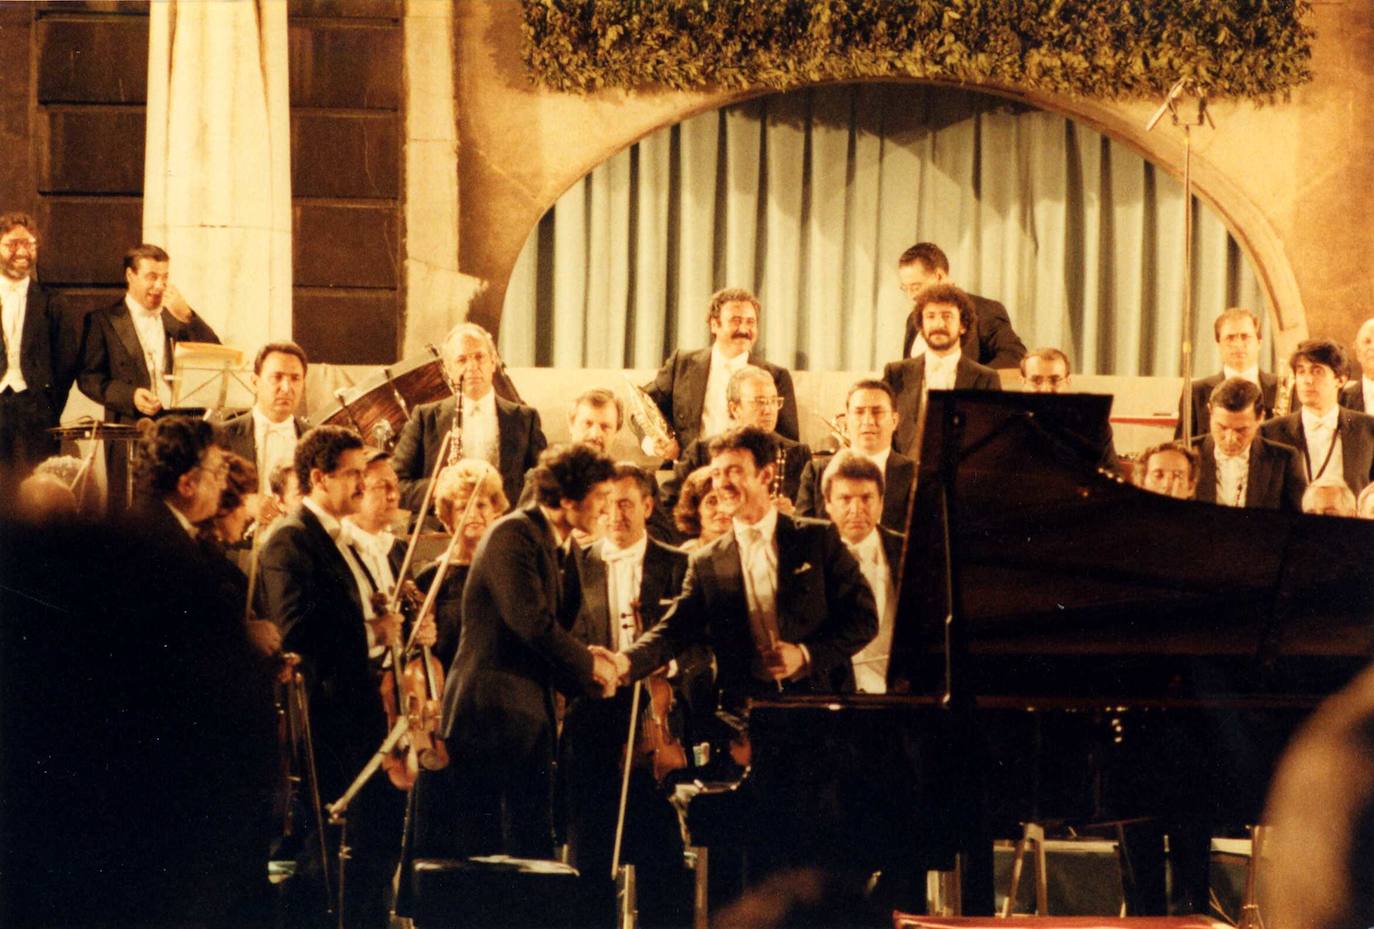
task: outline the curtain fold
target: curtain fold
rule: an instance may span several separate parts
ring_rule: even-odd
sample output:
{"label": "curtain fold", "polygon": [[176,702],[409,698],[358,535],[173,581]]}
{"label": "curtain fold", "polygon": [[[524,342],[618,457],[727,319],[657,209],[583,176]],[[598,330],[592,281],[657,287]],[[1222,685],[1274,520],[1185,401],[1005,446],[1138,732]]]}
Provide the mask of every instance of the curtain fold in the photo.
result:
{"label": "curtain fold", "polygon": [[[507,291],[500,338],[508,364],[649,368],[674,349],[707,345],[706,305],[712,291],[729,285],[752,289],[763,303],[760,349],[773,362],[803,370],[874,370],[899,355],[909,302],[896,286],[897,255],[916,241],[934,241],[949,255],[953,280],[970,291],[1003,301],[1026,344],[1061,346],[1081,372],[1120,375],[1178,375],[1182,317],[1184,195],[1179,182],[1122,145],[1063,117],[975,92],[917,85],[859,84],[814,88],[747,101],[661,130],[609,159],[562,196],[529,237]],[[1219,367],[1210,321],[1228,305],[1250,306],[1270,325],[1256,277],[1219,218],[1194,200],[1194,371],[1200,375]]]}

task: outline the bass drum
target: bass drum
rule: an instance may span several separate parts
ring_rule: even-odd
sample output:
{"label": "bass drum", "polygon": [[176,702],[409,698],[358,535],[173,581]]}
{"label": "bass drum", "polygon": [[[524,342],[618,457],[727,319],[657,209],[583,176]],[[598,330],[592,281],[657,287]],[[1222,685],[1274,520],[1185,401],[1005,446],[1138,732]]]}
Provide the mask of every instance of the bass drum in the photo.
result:
{"label": "bass drum", "polygon": [[430,355],[381,368],[380,372],[357,386],[337,391],[335,396],[338,403],[321,414],[314,425],[341,425],[358,431],[370,446],[390,451],[414,408],[419,405],[452,397],[439,359]]}

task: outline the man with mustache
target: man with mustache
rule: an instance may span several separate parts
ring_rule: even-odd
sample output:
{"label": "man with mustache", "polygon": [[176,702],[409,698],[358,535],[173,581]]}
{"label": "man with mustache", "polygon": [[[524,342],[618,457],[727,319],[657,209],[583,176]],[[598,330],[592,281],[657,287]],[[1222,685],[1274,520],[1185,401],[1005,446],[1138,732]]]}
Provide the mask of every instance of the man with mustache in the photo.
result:
{"label": "man with mustache", "polygon": [[667,359],[654,380],[644,388],[676,432],[676,442],[654,452],[674,461],[695,439],[713,437],[731,426],[726,391],[731,375],[747,364],[763,369],[771,376],[783,404],[776,428],[779,434],[795,441],[799,438],[799,420],[791,375],[786,369],[766,362],[754,350],[759,331],[760,303],[748,290],[728,288],[713,294],[708,310],[708,323],[714,342],[709,348],[676,351]]}
{"label": "man with mustache", "polygon": [[915,312],[920,320],[921,334],[927,347],[920,356],[889,363],[885,366],[882,379],[896,395],[896,411],[899,417],[893,439],[893,448],[914,458],[917,424],[927,391],[961,389],[1000,390],[1000,381],[996,372],[963,354],[960,341],[964,334],[978,326],[974,305],[969,295],[951,284],[937,283],[924,288],[917,294]]}

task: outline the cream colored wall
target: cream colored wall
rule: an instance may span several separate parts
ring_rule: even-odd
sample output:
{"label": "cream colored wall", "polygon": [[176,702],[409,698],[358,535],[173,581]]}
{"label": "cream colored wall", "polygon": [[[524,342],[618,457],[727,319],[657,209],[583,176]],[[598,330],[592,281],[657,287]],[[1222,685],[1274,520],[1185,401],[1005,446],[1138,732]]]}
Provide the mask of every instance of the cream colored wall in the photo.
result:
{"label": "cream colored wall", "polygon": [[[1291,101],[1268,106],[1220,101],[1210,107],[1217,127],[1194,130],[1193,178],[1199,194],[1218,211],[1251,257],[1277,313],[1280,349],[1310,334],[1349,343],[1360,320],[1374,313],[1374,250],[1365,219],[1374,207],[1374,109],[1366,104],[1374,95],[1374,5],[1361,2],[1314,3],[1314,81],[1293,94]],[[497,329],[508,275],[531,229],[560,193],[602,160],[657,128],[753,94],[607,91],[588,96],[553,93],[531,85],[521,58],[520,5],[512,0],[461,0],[454,15],[460,206],[459,270],[487,282],[471,306],[471,318]],[[989,87],[984,88],[1070,115],[1135,147],[1149,159],[1182,176],[1183,132],[1165,121],[1149,135],[1143,130],[1154,103],[1103,103]]]}

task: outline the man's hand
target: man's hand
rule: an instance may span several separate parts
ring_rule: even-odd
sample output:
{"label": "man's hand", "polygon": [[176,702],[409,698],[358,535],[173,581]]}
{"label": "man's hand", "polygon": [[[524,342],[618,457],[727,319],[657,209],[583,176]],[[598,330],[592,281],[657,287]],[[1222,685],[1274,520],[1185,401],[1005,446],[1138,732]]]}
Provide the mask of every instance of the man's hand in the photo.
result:
{"label": "man's hand", "polygon": [[191,308],[179,291],[172,283],[168,282],[165,287],[163,295],[162,304],[176,319],[183,323],[189,323],[194,315]]}
{"label": "man's hand", "polygon": [[609,652],[598,646],[589,646],[593,661],[593,679],[600,689],[598,695],[603,698],[609,698],[614,696],[617,686],[618,673],[615,663],[610,656]]}
{"label": "man's hand", "polygon": [[660,440],[653,442],[653,453],[667,460],[676,461],[679,457],[681,453],[680,445],[676,439],[667,440],[667,441]]}
{"label": "man's hand", "polygon": [[146,388],[139,387],[134,390],[132,399],[134,405],[138,411],[146,416],[153,416],[162,410],[162,405],[156,393]]}
{"label": "man's hand", "polygon": [[437,640],[437,628],[431,611],[420,624],[415,639],[416,643],[425,647],[432,647]]}
{"label": "man's hand", "polygon": [[402,618],[398,613],[381,613],[368,623],[372,631],[373,644],[392,647],[400,644],[400,638]]}
{"label": "man's hand", "polygon": [[250,644],[260,655],[269,656],[280,650],[282,640],[280,631],[276,624],[268,620],[250,619],[247,624],[247,632]]}
{"label": "man's hand", "polygon": [[799,645],[779,640],[774,647],[760,652],[764,665],[769,674],[779,681],[789,679],[798,673],[805,665],[805,655]]}
{"label": "man's hand", "polygon": [[785,515],[793,515],[795,511],[795,505],[792,500],[780,494],[774,501],[775,508],[781,513]]}

